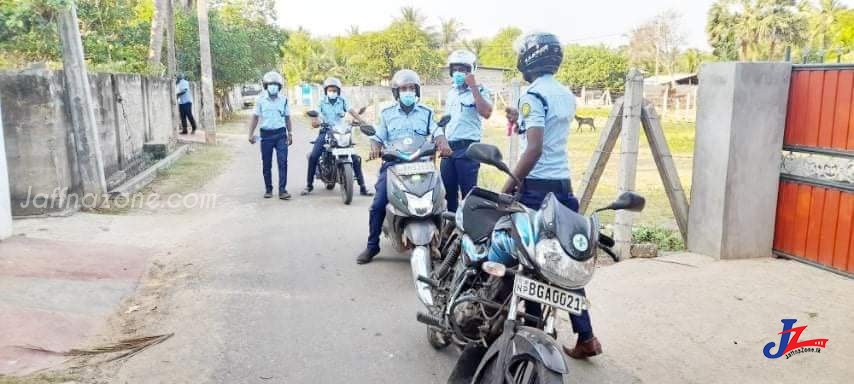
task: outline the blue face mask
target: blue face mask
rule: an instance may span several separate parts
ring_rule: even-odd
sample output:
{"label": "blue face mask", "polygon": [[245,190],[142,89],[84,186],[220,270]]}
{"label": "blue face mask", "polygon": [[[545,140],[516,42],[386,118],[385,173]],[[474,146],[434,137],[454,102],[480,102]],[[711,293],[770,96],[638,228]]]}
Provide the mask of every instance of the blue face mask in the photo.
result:
{"label": "blue face mask", "polygon": [[279,85],[275,84],[269,84],[267,87],[267,91],[270,96],[274,96],[278,94],[280,90],[280,89]]}
{"label": "blue face mask", "polygon": [[415,104],[415,103],[417,99],[416,95],[414,91],[407,91],[405,92],[401,92],[400,95],[400,102],[405,106],[409,107]]}
{"label": "blue face mask", "polygon": [[453,72],[452,78],[455,85],[459,87],[466,83],[465,82],[466,73],[456,71],[458,72]]}

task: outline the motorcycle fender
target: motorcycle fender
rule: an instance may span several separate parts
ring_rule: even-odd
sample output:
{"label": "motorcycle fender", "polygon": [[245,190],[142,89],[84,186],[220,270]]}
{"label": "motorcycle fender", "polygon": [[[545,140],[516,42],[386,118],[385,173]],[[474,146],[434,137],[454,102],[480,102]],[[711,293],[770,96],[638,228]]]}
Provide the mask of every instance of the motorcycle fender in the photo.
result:
{"label": "motorcycle fender", "polygon": [[404,236],[412,245],[421,246],[429,245],[438,232],[437,226],[431,221],[409,221],[404,228]]}
{"label": "motorcycle fender", "polygon": [[499,359],[493,369],[501,369],[504,373],[513,361],[523,359],[533,359],[542,363],[545,368],[564,375],[568,373],[568,368],[561,351],[555,340],[542,331],[536,328],[520,326],[515,333],[504,332],[492,345],[487,351],[480,363],[474,377],[479,378],[485,374],[483,368],[493,359]]}

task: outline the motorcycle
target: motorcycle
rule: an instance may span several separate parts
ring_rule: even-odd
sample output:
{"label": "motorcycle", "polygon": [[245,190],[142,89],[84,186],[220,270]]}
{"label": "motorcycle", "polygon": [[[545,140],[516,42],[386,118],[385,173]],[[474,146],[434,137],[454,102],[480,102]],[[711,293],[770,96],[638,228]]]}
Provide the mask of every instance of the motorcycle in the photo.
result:
{"label": "motorcycle", "polygon": [[[624,193],[614,202],[586,217],[562,205],[554,194],[547,195],[541,209],[534,211],[519,203],[519,193],[508,195],[476,187],[467,195],[456,214],[442,214],[447,224],[440,250],[445,256],[433,273],[418,275],[417,280],[429,286],[434,305],[427,305],[429,313],[418,312],[417,320],[428,326],[428,342],[437,349],[453,344],[466,348],[448,382],[495,383],[562,383],[569,370],[556,340],[555,323],[559,310],[578,315],[588,307],[586,298],[572,291],[583,287],[593,278],[598,250],[602,250],[618,262],[618,258],[611,250],[614,240],[599,231],[598,211],[611,210],[641,211],[645,204],[644,197],[630,192]],[[501,152],[494,146],[477,143],[468,147],[467,156],[474,160],[497,168],[511,177],[520,185],[501,158]],[[541,306],[541,316],[532,316],[524,307],[535,303]]]}
{"label": "motorcycle", "polygon": [[[337,124],[332,124],[322,121],[321,128],[324,133],[323,140],[325,140],[324,149],[319,160],[315,177],[323,182],[327,190],[335,189],[336,184],[340,184],[341,197],[345,205],[349,205],[352,201],[354,190],[353,184],[354,180],[353,157],[357,155],[352,137],[353,126],[359,126],[357,122],[349,123],[344,120],[342,114]],[[320,116],[317,111],[309,111],[306,113],[309,117],[316,118]],[[365,106],[359,110],[359,116],[365,112]]]}
{"label": "motorcycle", "polygon": [[[410,259],[412,275],[419,299],[427,306],[433,305],[430,287],[424,283],[417,280],[417,276],[429,276],[435,259],[442,255],[438,252],[439,228],[441,221],[441,213],[445,211],[445,192],[441,177],[435,163],[436,146],[427,137],[418,135],[414,137],[405,137],[385,144],[381,157],[384,161],[393,163],[387,169],[387,193],[389,202],[382,230],[383,235],[391,241],[395,250],[399,252],[411,251]],[[370,137],[376,133],[373,127],[363,126],[360,130]],[[451,116],[445,116],[436,124],[442,129],[449,121]]]}

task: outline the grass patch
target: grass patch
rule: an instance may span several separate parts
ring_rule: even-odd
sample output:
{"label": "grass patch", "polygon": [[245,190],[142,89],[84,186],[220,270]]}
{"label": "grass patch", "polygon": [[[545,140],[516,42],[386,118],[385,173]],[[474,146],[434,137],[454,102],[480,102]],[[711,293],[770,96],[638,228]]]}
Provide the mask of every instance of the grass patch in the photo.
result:
{"label": "grass patch", "polygon": [[65,373],[42,373],[32,375],[17,377],[0,375],[0,384],[54,384],[70,382],[79,380],[79,377]]}
{"label": "grass patch", "polygon": [[[636,191],[647,198],[646,209],[635,218],[637,224],[674,231],[677,227],[656,166],[652,157],[645,135],[641,132],[636,180]],[[580,195],[579,184],[598,143],[601,131],[606,123],[611,108],[579,108],[577,115],[587,117],[594,117],[597,130],[593,133],[586,125],[581,133],[577,131],[575,121],[571,125],[568,147],[573,185],[576,195]],[[692,173],[695,127],[693,122],[666,120],[662,122],[665,136],[674,159],[683,189],[689,194]],[[593,197],[591,208],[605,206],[617,196],[617,187],[620,158],[618,143],[611,156]],[[484,142],[496,145],[506,154],[508,150],[509,140],[506,135],[506,121],[503,111],[496,111],[486,124]],[[489,166],[482,166],[478,184],[486,188],[500,188],[506,180],[506,176]],[[613,213],[603,213],[602,218],[605,223],[613,220]]]}
{"label": "grass patch", "polygon": [[[140,195],[133,196],[132,202],[118,205],[114,204],[107,208],[93,211],[103,214],[125,214],[139,207],[144,202],[148,203],[153,202],[159,205],[169,196],[175,194],[185,194],[197,191],[207,183],[222,172],[223,166],[231,157],[231,152],[225,144],[216,146],[198,145],[191,147],[190,152],[169,167],[160,170],[155,180],[139,192]],[[157,199],[152,198],[154,194],[159,195]]]}
{"label": "grass patch", "polygon": [[664,251],[681,251],[685,249],[685,244],[678,230],[668,229],[664,228],[643,226],[639,226],[633,229],[633,243],[652,243],[657,245],[658,249]]}

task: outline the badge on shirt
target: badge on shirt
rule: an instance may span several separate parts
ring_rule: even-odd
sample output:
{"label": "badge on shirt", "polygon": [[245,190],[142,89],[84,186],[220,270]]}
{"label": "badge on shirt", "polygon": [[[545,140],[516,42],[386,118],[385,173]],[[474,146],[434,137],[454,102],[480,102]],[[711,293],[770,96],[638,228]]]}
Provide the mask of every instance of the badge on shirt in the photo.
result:
{"label": "badge on shirt", "polygon": [[531,105],[528,103],[524,103],[521,107],[521,113],[523,117],[527,117],[529,114],[531,110]]}

